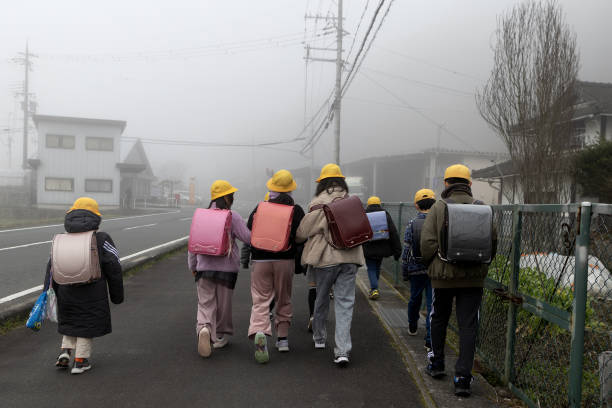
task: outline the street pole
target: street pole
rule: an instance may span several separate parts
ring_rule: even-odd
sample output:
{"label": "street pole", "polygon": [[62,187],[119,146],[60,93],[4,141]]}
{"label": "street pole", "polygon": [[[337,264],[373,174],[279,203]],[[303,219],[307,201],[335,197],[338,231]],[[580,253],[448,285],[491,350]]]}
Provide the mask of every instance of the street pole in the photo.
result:
{"label": "street pole", "polygon": [[24,97],[24,101],[23,110],[24,114],[23,123],[23,154],[22,165],[23,169],[27,169],[28,145],[28,131],[29,109],[29,63],[30,65],[28,44],[26,41],[25,60],[24,66],[25,68]]}
{"label": "street pole", "polygon": [[341,120],[341,81],[343,65],[342,53],[343,25],[343,8],[342,10],[343,0],[338,0],[337,31],[337,44],[336,67],[335,96],[334,107],[335,128],[334,131],[334,159],[336,164],[340,165],[340,142]]}

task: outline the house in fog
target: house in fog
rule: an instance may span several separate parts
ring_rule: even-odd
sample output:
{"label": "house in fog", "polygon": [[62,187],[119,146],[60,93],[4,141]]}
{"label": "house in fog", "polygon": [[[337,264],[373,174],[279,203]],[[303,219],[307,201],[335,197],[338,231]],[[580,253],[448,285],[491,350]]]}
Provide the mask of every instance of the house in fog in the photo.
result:
{"label": "house in fog", "polygon": [[[576,151],[606,141],[612,141],[612,83],[604,83],[577,81],[578,102],[574,107],[574,114],[572,119],[573,131],[569,145],[570,151]],[[499,191],[498,203],[503,204],[523,202],[522,192],[519,180],[519,172],[511,160],[479,168],[473,172],[473,179],[488,183]],[[582,195],[575,185],[574,180],[568,180],[568,185],[572,183],[571,189],[573,192],[571,201],[586,199],[597,201],[597,197],[587,197]]]}
{"label": "house in fog", "polygon": [[139,200],[148,200],[152,195],[152,183],[157,179],[154,175],[142,143],[138,138],[123,161],[118,164],[120,171],[120,198],[122,207],[135,207]]}
{"label": "house in fog", "polygon": [[118,206],[120,202],[120,170],[117,165],[120,160],[120,138],[126,126],[126,121],[43,115],[33,115],[38,134],[38,147],[35,158],[28,160],[33,170],[33,202],[39,205],[68,205],[81,196],[89,196],[97,200],[100,205],[109,206]]}

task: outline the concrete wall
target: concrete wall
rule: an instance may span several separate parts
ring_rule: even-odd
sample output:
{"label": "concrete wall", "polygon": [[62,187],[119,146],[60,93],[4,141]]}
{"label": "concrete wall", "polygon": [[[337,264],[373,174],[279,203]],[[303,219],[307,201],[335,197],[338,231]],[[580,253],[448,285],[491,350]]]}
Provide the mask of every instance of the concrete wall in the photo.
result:
{"label": "concrete wall", "polygon": [[[37,204],[70,204],[78,197],[86,195],[96,199],[100,205],[119,206],[120,184],[120,175],[119,170],[116,166],[120,159],[120,147],[119,138],[122,131],[121,127],[109,125],[53,122],[40,120],[38,124],[38,159],[40,159],[40,165],[37,170]],[[75,149],[46,148],[46,137],[47,133],[54,134],[71,135],[75,136]],[[45,177],[74,178],[74,191],[69,192],[45,190]],[[113,151],[106,151],[86,150],[85,144],[86,137],[106,137],[113,138]],[[112,179],[112,192],[108,193],[94,192],[85,192],[85,179]]]}

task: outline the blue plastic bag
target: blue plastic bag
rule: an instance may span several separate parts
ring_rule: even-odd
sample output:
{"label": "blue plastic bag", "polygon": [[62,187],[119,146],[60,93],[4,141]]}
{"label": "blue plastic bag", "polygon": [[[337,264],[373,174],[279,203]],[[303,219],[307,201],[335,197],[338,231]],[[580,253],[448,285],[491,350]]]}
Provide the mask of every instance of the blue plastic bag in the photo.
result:
{"label": "blue plastic bag", "polygon": [[47,301],[47,291],[43,291],[36,301],[31,311],[25,326],[35,331],[39,331],[41,329],[42,323],[45,317],[45,313]]}

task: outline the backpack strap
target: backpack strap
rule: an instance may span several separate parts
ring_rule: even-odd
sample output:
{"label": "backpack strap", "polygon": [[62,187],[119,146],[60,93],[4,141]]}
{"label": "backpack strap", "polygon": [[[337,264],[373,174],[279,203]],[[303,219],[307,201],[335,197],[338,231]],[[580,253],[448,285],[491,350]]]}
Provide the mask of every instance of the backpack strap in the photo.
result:
{"label": "backpack strap", "polygon": [[312,206],[309,211],[310,212],[317,211],[315,210],[322,209],[324,206],[324,204],[318,204],[313,206]]}

